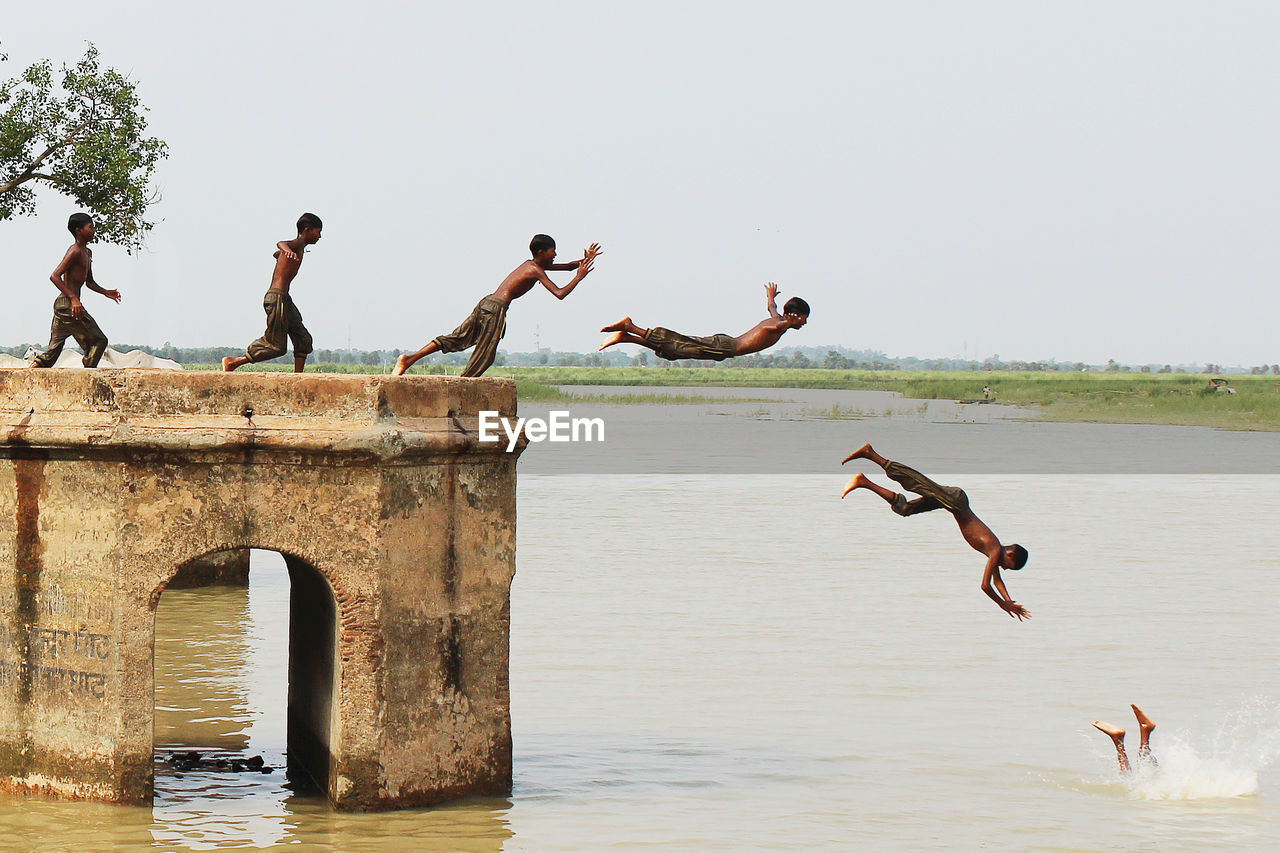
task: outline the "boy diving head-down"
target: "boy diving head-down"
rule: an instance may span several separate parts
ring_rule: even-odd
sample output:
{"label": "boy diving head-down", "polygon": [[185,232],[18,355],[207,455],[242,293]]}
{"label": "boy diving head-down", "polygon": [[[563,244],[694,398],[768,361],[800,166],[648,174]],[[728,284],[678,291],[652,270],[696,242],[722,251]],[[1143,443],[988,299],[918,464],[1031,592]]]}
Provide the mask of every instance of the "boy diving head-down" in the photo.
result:
{"label": "boy diving head-down", "polygon": [[914,469],[886,459],[867,443],[844,459],[842,465],[854,459],[866,459],[880,466],[892,480],[921,497],[908,501],[905,496],[878,485],[859,472],[847,485],[841,498],[857,489],[868,489],[889,503],[894,512],[904,517],[941,508],[948,510],[954,517],[966,542],[973,548],[987,557],[981,588],[1003,610],[1020,621],[1031,616],[1031,612],[1011,598],[1000,575],[1000,569],[1019,570],[1027,563],[1028,551],[1018,544],[1003,545],[990,528],[971,511],[966,493],[960,488],[939,485]]}

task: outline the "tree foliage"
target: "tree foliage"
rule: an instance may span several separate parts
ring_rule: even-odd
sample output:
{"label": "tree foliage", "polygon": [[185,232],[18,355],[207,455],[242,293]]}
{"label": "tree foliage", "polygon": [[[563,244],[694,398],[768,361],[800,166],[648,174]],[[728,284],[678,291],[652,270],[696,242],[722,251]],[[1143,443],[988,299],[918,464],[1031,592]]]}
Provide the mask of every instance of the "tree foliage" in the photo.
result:
{"label": "tree foliage", "polygon": [[155,165],[167,155],[167,144],[147,135],[146,108],[139,103],[134,83],[112,68],[100,68],[97,49],[90,43],[83,58],[55,74],[50,60],[37,61],[16,78],[0,81],[0,214],[0,221],[36,212],[35,186],[40,182],[68,196],[94,216],[100,240],[124,245],[130,251],[139,247],[153,224],[144,218],[147,207],[159,199],[151,185]]}

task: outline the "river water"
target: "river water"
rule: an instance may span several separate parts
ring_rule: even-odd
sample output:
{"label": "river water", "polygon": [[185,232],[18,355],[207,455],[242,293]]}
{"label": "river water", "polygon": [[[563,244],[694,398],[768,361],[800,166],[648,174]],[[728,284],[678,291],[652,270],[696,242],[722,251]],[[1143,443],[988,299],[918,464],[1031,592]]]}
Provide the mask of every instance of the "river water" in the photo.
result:
{"label": "river water", "polygon": [[[1275,638],[1280,587],[1280,475],[1228,473],[973,472],[955,428],[938,422],[936,437],[909,445],[932,462],[926,472],[966,487],[974,509],[1006,540],[1021,541],[1032,553],[1025,571],[1005,573],[1010,592],[1035,615],[1023,624],[1006,617],[978,590],[983,559],[966,547],[945,514],[900,518],[869,492],[838,496],[850,472],[829,461],[828,472],[574,473],[521,473],[517,569],[513,590],[511,677],[516,782],[512,795],[431,809],[368,815],[335,813],[313,792],[291,790],[281,773],[158,772],[156,801],[150,809],[8,798],[0,803],[0,826],[13,845],[47,850],[276,848],[361,850],[572,851],[617,848],[675,850],[1269,850],[1280,829],[1280,655]],[[289,579],[277,554],[255,552],[249,589],[170,590],[157,614],[157,750],[225,750],[283,765]],[[1130,755],[1137,753],[1131,701],[1154,717],[1157,766],[1122,778],[1109,740],[1089,725],[1097,717],[1130,728]],[[843,423],[848,451],[861,437],[896,434],[891,417]],[[1275,437],[1221,434],[1262,457],[1275,452]],[[791,420],[794,452],[807,459],[806,416]],[[696,407],[668,407],[670,419],[724,418]],[[984,424],[974,429],[1027,431],[1034,423]],[[611,407],[609,422],[631,418],[634,407]],[[785,442],[760,448],[772,458],[789,456]],[[1154,440],[1165,428],[1135,428]]]}

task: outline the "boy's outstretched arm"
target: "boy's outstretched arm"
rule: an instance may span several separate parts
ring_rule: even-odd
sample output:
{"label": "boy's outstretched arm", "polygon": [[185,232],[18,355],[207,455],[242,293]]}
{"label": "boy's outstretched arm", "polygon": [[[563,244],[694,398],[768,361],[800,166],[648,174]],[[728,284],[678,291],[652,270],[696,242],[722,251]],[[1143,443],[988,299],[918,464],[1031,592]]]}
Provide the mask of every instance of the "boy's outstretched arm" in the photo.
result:
{"label": "boy's outstretched arm", "polygon": [[781,319],[782,315],[778,311],[776,305],[776,297],[779,291],[777,284],[770,282],[765,285],[767,300],[767,309],[770,317],[774,319]]}
{"label": "boy's outstretched arm", "polygon": [[92,290],[101,294],[109,298],[118,303],[121,301],[121,296],[119,291],[115,289],[108,290],[100,286],[93,277],[91,265],[86,275],[85,285]]}
{"label": "boy's outstretched arm", "polygon": [[564,287],[557,287],[540,268],[535,269],[538,279],[557,299],[563,300],[578,284],[584,278],[590,273],[593,267],[594,257],[585,258],[578,263],[576,276]]}
{"label": "boy's outstretched arm", "polygon": [[287,241],[281,241],[277,243],[277,252],[272,255],[278,259],[282,254],[288,261],[297,260],[298,256],[294,251]]}
{"label": "boy's outstretched arm", "polygon": [[985,568],[982,583],[982,590],[1005,612],[1021,621],[1025,618],[1030,618],[1031,614],[1026,608],[1012,600],[1001,578],[998,567],[1002,551],[997,547],[989,557]]}
{"label": "boy's outstretched arm", "polygon": [[585,251],[582,259],[560,264],[550,264],[546,269],[557,271],[577,270],[581,264],[587,261],[592,260],[602,252],[599,242],[591,244]]}

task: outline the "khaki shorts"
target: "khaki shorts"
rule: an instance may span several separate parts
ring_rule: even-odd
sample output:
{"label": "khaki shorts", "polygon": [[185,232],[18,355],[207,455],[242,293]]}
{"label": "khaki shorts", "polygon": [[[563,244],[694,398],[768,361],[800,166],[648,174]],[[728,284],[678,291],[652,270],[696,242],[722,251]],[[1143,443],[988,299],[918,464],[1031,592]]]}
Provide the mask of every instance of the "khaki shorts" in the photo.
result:
{"label": "khaki shorts", "polygon": [[736,356],[736,340],[732,335],[718,334],[710,336],[686,336],[662,327],[651,327],[644,338],[659,357],[669,360],[686,359],[707,359],[720,361]]}
{"label": "khaki shorts", "polygon": [[896,462],[889,461],[885,466],[886,474],[905,489],[922,497],[907,502],[905,495],[898,493],[891,508],[900,515],[907,516],[942,508],[954,513],[965,513],[969,511],[969,503],[966,493],[958,487],[941,486],[914,469]]}
{"label": "khaki shorts", "polygon": [[481,376],[495,360],[499,345],[505,333],[505,320],[507,304],[492,296],[485,296],[476,306],[471,313],[452,333],[436,337],[433,341],[441,352],[455,352],[475,346],[472,356],[461,375],[465,377]]}

